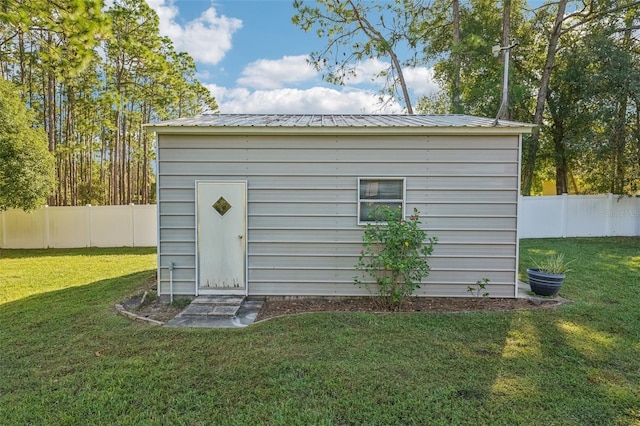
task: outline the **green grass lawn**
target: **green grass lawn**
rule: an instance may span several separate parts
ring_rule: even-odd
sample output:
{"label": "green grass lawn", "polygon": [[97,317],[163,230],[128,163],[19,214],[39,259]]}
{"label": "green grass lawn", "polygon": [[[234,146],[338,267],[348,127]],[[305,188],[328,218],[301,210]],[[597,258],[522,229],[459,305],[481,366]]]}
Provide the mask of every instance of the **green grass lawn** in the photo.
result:
{"label": "green grass lawn", "polygon": [[566,425],[640,425],[640,238],[524,240],[521,244],[521,271],[528,266],[529,260],[557,250],[576,260],[560,294],[576,302],[554,310],[444,314],[311,314],[275,319],[243,329],[166,329],[134,323],[114,313],[113,305],[137,290],[154,275],[155,249],[0,250],[0,424],[132,424],[245,425],[375,424]]}

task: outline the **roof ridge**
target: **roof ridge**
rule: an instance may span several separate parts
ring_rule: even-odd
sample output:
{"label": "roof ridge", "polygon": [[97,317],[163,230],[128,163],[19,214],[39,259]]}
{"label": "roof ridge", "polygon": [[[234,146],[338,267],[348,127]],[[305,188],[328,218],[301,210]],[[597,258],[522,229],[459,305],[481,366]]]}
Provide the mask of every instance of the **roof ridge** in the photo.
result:
{"label": "roof ridge", "polygon": [[534,124],[504,120],[500,120],[495,126],[493,118],[481,117],[462,114],[234,114],[212,114],[208,113],[193,117],[187,117],[171,120],[147,124],[148,127],[277,127],[290,128],[301,127],[340,128],[344,127],[357,128],[367,127],[372,128],[387,128],[391,127],[414,128],[420,127],[437,128],[533,128]]}

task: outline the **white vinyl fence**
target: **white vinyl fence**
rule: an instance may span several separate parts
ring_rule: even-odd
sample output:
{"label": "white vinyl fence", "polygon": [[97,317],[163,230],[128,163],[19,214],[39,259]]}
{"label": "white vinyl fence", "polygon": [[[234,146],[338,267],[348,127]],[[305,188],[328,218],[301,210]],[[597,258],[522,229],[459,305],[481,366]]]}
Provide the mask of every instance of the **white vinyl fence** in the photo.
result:
{"label": "white vinyl fence", "polygon": [[132,247],[157,246],[157,205],[127,205],[125,206],[89,206],[67,207],[47,207],[28,213],[18,210],[8,210],[0,213],[0,248],[57,248],[102,247]]}
{"label": "white vinyl fence", "polygon": [[[0,248],[58,248],[91,247],[157,246],[157,205],[129,205],[123,206],[48,207],[29,213],[17,210],[0,211]],[[570,237],[585,236],[640,236],[640,199],[610,195],[576,195],[521,197],[518,224],[520,238]]]}
{"label": "white vinyl fence", "polygon": [[610,236],[640,236],[640,198],[614,195],[565,195],[559,196],[549,196],[521,197],[518,223],[519,237],[524,238]]}

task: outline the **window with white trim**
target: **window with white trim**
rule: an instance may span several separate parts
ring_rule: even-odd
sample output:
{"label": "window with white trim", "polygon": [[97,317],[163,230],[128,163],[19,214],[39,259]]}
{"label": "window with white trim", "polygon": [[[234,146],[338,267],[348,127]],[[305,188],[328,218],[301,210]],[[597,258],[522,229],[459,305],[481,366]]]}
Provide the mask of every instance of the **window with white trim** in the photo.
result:
{"label": "window with white trim", "polygon": [[402,212],[402,217],[404,217],[405,211],[405,178],[384,178],[369,177],[365,178],[358,178],[358,225],[374,222],[372,214],[376,206],[388,206],[392,208],[396,208],[400,207]]}

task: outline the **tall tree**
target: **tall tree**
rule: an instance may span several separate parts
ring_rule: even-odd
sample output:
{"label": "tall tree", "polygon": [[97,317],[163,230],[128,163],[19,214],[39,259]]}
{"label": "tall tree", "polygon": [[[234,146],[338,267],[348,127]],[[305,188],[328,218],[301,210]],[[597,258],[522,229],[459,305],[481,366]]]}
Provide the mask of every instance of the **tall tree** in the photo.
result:
{"label": "tall tree", "polygon": [[[511,38],[511,0],[503,0],[502,3],[503,10],[502,13],[502,29],[501,46],[504,47],[510,46],[512,41]],[[509,90],[508,86],[506,91],[503,86],[503,91],[506,95],[505,103],[506,107],[498,118],[507,120],[510,118],[509,109]],[[505,67],[505,57],[503,54],[501,57],[501,62]],[[502,84],[506,83],[503,80]]]}
{"label": "tall tree", "polygon": [[548,179],[554,176],[558,195],[571,190],[583,192],[605,192],[624,193],[636,191],[639,174],[635,170],[635,152],[631,147],[634,139],[631,134],[633,127],[633,92],[640,89],[637,46],[638,40],[627,36],[640,21],[639,3],[633,4],[628,2],[612,3],[598,3],[598,9],[588,9],[565,22],[549,83],[542,123],[539,130],[539,154],[536,158],[535,173]]}
{"label": "tall tree", "polygon": [[539,145],[540,132],[540,128],[542,124],[544,110],[547,98],[549,87],[549,83],[558,47],[558,43],[562,32],[562,24],[565,18],[565,11],[568,0],[558,0],[555,21],[551,30],[546,50],[546,57],[540,80],[540,86],[537,95],[536,105],[533,120],[534,128],[530,137],[526,138],[523,176],[522,191],[523,195],[530,195],[537,153]]}
{"label": "tall tree", "polygon": [[582,141],[586,138],[589,131],[590,123],[594,118],[593,107],[588,95],[589,85],[593,83],[592,77],[587,71],[591,63],[591,56],[583,50],[574,47],[582,42],[576,37],[572,42],[574,48],[560,57],[555,66],[554,78],[550,83],[547,99],[548,111],[547,117],[541,131],[541,150],[545,152],[544,145],[548,142],[549,148],[546,153],[551,158],[551,162],[555,170],[556,194],[568,193],[572,190],[578,192],[578,187],[570,172],[572,166],[582,154],[585,147]]}
{"label": "tall tree", "polygon": [[[533,121],[537,126],[530,137],[525,139],[523,176],[522,191],[524,195],[530,195],[536,165],[536,161],[540,138],[540,130],[544,120],[544,112],[549,90],[549,84],[552,78],[554,61],[559,51],[563,46],[562,39],[565,35],[577,32],[581,34],[588,33],[600,23],[609,23],[622,21],[621,17],[627,16],[629,24],[627,30],[639,29],[633,23],[640,13],[640,3],[636,0],[608,0],[600,2],[576,2],[577,9],[571,13],[566,13],[567,0],[561,0],[557,2],[550,2],[542,7],[543,10],[555,7],[556,12],[553,26],[548,39],[546,59],[542,70]],[[619,109],[618,123],[622,123],[622,117],[626,115],[626,108],[621,105]],[[616,140],[622,141],[624,137],[619,133]],[[622,133],[624,126],[620,126],[617,131]],[[568,43],[564,48],[571,49]],[[624,150],[621,144],[620,154]],[[618,191],[614,186],[610,189]]]}
{"label": "tall tree", "polygon": [[[510,80],[509,85],[510,98],[508,111],[516,119],[529,121],[527,104],[535,77],[530,75],[531,61],[525,54],[533,43],[534,34],[531,30],[531,24],[526,20],[523,0],[502,1],[502,8],[496,0],[479,0],[472,2],[461,2],[457,4],[451,0],[434,0],[427,14],[423,15],[423,23],[419,29],[424,63],[434,63],[435,76],[444,90],[450,95],[449,112],[458,113],[467,113],[491,117],[495,117],[501,103],[502,63],[491,55],[492,46],[500,43],[501,39],[510,41],[512,37],[518,39],[524,48],[511,52]],[[429,101],[419,105],[430,105]],[[504,40],[501,45],[508,45]]]}
{"label": "tall tree", "polygon": [[459,49],[460,43],[460,9],[459,0],[452,0],[452,26],[453,30],[452,37],[452,61],[454,70],[453,71],[454,74],[452,90],[452,97],[453,113],[462,113],[460,81],[461,79],[461,61]]}
{"label": "tall tree", "polygon": [[44,204],[46,199],[54,185],[54,161],[53,156],[47,149],[47,139],[42,129],[35,127],[36,121],[21,98],[18,90],[8,81],[0,79],[0,209],[13,208],[31,210]]}
{"label": "tall tree", "polygon": [[35,113],[40,125],[45,131],[49,148],[56,158],[56,187],[49,201],[50,205],[146,203],[153,201],[153,140],[142,128],[143,123],[218,109],[214,99],[196,78],[195,63],[186,53],[176,53],[170,40],[159,36],[156,13],[142,0],[115,0],[103,14],[101,0],[36,0],[20,1],[0,0],[0,72],[2,76],[17,83],[27,106]]}
{"label": "tall tree", "polygon": [[216,110],[217,106],[212,96],[195,78],[195,64],[192,58],[185,53],[176,53],[170,40],[159,36],[159,24],[157,16],[144,0],[119,0],[107,12],[112,22],[112,37],[106,40],[105,80],[112,111],[111,123],[106,133],[108,152],[110,200],[111,204],[124,204],[132,202],[147,202],[150,198],[150,159],[153,154],[149,136],[142,128],[143,123],[155,120],[197,114],[204,110]]}
{"label": "tall tree", "polygon": [[408,63],[400,57],[398,52],[401,45],[415,41],[414,37],[408,35],[407,28],[414,27],[415,21],[424,10],[420,3],[407,0],[398,0],[386,3],[369,2],[364,0],[318,0],[315,6],[310,6],[300,0],[294,0],[294,6],[297,12],[291,21],[305,31],[309,31],[315,28],[318,36],[327,39],[327,47],[321,51],[311,53],[310,60],[317,70],[327,72],[323,77],[329,82],[341,85],[350,77],[356,76],[359,63],[365,59],[390,58],[389,65],[377,73],[376,77],[384,79],[385,83],[381,91],[383,95],[397,96],[400,101],[404,103],[409,114],[413,114],[412,103],[402,68]]}
{"label": "tall tree", "polygon": [[[61,128],[73,114],[68,108],[73,108],[73,102],[66,102],[67,85],[86,68],[94,57],[94,49],[107,31],[107,23],[101,10],[102,2],[97,0],[62,0],[53,2],[41,0],[29,1],[4,1],[0,10],[0,19],[6,31],[6,35],[0,47],[6,54],[0,56],[4,63],[4,76],[20,84],[28,105],[39,117],[47,136],[48,148],[53,154],[68,150],[63,146],[58,147],[66,133]],[[49,204],[56,205],[64,202],[62,183],[64,168],[68,165],[58,156],[56,163],[58,189],[54,195],[49,198]]]}

